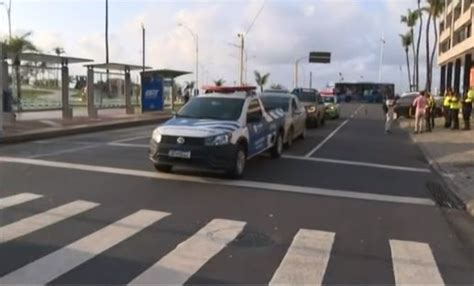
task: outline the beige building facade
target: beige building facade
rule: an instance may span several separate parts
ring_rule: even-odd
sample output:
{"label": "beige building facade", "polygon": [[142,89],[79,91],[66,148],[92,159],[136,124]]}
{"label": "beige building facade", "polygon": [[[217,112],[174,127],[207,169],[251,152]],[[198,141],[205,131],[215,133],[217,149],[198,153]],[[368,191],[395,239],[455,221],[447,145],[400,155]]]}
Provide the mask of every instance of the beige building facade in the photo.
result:
{"label": "beige building facade", "polygon": [[439,20],[439,45],[438,64],[440,68],[440,91],[443,93],[449,87],[460,94],[467,90],[469,86],[474,84],[470,80],[471,70],[474,66],[474,38],[472,28],[474,21],[474,0],[445,0],[445,10]]}

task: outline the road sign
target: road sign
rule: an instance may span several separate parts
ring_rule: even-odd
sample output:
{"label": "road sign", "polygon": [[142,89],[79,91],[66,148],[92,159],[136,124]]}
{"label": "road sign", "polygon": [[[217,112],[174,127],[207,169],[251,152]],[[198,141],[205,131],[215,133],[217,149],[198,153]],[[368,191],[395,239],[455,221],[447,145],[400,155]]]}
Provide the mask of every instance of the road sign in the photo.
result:
{"label": "road sign", "polygon": [[309,58],[309,62],[312,63],[321,63],[326,64],[331,62],[331,53],[327,52],[310,52]]}

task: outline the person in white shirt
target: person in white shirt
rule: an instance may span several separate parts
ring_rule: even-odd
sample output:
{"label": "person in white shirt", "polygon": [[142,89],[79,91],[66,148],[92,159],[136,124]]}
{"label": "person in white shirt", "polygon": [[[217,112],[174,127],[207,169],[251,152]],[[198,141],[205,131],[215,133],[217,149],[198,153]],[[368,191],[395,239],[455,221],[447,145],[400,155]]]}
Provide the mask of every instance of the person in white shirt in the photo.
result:
{"label": "person in white shirt", "polygon": [[391,128],[394,118],[394,109],[396,104],[395,97],[394,99],[393,95],[389,95],[386,100],[385,103],[386,116],[385,129],[385,133],[391,133]]}

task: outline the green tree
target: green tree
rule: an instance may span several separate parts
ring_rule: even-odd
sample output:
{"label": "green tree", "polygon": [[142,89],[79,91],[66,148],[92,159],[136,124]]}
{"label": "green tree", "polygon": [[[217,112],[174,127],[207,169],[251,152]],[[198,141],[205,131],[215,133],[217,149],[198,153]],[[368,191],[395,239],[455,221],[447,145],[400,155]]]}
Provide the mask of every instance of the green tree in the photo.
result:
{"label": "green tree", "polygon": [[[413,11],[409,8],[406,15],[402,15],[401,18],[401,22],[406,24],[406,25],[409,30],[410,35],[411,33],[412,41],[411,46],[412,50],[414,63],[413,64],[413,77],[412,82],[416,89],[418,89],[417,84],[417,59],[418,55],[416,50],[415,47],[415,37],[414,28],[416,27],[418,20],[419,16],[419,12],[417,11]],[[417,36],[420,37],[420,35]]]}
{"label": "green tree", "polygon": [[9,39],[6,43],[7,52],[11,53],[13,55],[14,79],[16,84],[18,107],[21,111],[21,78],[20,69],[21,59],[20,57],[22,53],[29,51],[38,51],[37,47],[28,39],[31,35],[31,31],[21,36],[14,36]]}
{"label": "green tree", "polygon": [[[443,12],[445,7],[445,0],[427,0],[427,7],[422,8],[428,15],[426,30],[426,67],[427,73],[426,86],[426,90],[431,91],[432,83],[432,74],[434,62],[435,57],[438,44],[438,33],[437,20]],[[435,38],[433,47],[430,52],[430,26],[431,22],[433,25]]]}
{"label": "green tree", "polygon": [[225,82],[225,80],[223,79],[217,79],[219,80],[214,80],[215,87],[216,86],[223,86]]}
{"label": "green tree", "polygon": [[413,42],[413,37],[410,31],[405,34],[400,34],[401,40],[402,45],[405,51],[406,56],[406,60],[408,75],[409,90],[411,91],[412,89],[412,80],[410,72],[410,66],[409,49]]}
{"label": "green tree", "polygon": [[[58,57],[65,53],[65,49],[59,46],[58,46],[54,48],[53,47],[53,51]],[[59,79],[60,72],[59,74],[60,66],[59,64],[57,67],[56,74],[57,84],[55,85],[59,86],[60,78]]]}
{"label": "green tree", "polygon": [[260,88],[261,92],[263,92],[263,88],[268,82],[268,78],[269,80],[270,73],[268,73],[262,76],[259,71],[254,71],[255,79],[255,80],[257,84]]}

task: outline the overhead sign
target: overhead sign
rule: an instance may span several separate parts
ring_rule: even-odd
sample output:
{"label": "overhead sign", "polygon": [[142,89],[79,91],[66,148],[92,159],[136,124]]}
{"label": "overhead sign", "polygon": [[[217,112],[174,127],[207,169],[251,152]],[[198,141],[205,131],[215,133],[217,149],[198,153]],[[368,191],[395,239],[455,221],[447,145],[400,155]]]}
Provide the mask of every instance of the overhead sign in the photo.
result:
{"label": "overhead sign", "polygon": [[329,52],[310,52],[309,58],[309,62],[312,63],[321,63],[326,64],[331,62],[331,53]]}
{"label": "overhead sign", "polygon": [[163,83],[163,79],[159,77],[143,76],[142,74],[142,96],[141,100],[142,106],[142,112],[159,111],[163,111],[163,96],[164,90]]}

